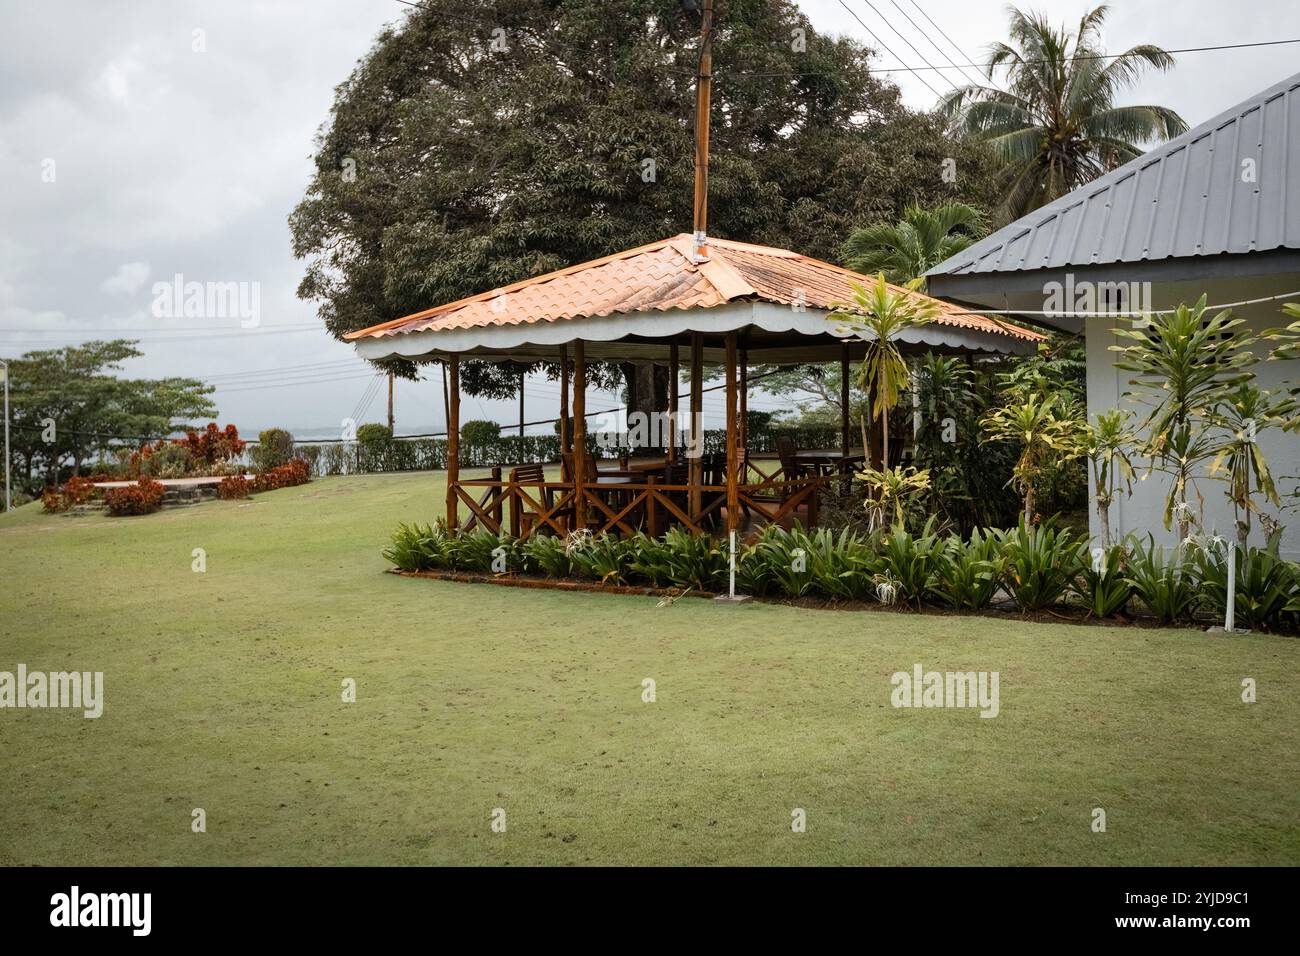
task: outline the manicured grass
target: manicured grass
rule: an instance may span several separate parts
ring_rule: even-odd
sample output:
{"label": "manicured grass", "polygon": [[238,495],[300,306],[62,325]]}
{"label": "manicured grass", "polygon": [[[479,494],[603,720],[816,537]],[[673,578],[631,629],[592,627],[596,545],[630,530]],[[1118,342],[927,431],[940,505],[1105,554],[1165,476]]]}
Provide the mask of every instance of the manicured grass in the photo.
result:
{"label": "manicured grass", "polygon": [[[1215,637],[1197,631],[1043,625],[1007,619],[809,610],[769,605],[722,607],[688,598],[658,609],[654,598],[521,590],[386,576],[379,552],[396,521],[436,517],[443,499],[435,476],[330,479],[257,497],[128,519],[47,517],[34,505],[0,520],[0,669],[103,670],[107,705],[97,721],[66,710],[0,710],[0,864],[579,864],[586,863],[1195,864],[1300,864],[1300,640],[1267,636]],[[890,675],[919,661],[929,669],[1000,671],[1001,714],[992,720],[968,710],[892,709]],[[1258,681],[1258,703],[1240,701],[1242,678]],[[807,833],[790,832],[794,807],[807,810]],[[356,678],[358,702],[341,702],[341,681]],[[1094,806],[1106,809],[1107,833],[1090,831]],[[207,833],[191,833],[191,810],[206,810]],[[192,549],[206,549],[207,573],[191,572]],[[504,807],[508,831],[492,833],[490,813]],[[642,679],[656,680],[657,702],[642,703]]]}

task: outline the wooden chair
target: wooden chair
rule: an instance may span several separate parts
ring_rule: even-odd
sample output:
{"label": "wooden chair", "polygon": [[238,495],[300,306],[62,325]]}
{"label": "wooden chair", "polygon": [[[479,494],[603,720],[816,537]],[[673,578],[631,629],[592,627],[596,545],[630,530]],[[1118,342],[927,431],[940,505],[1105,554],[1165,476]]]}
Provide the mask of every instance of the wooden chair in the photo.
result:
{"label": "wooden chair", "polygon": [[[540,503],[545,511],[549,512],[553,507],[555,502],[554,489],[545,487],[545,470],[542,464],[530,464],[514,468],[509,473],[509,481],[511,485],[531,489],[530,499]],[[510,533],[515,537],[530,535],[540,516],[520,495],[511,494]]]}
{"label": "wooden chair", "polygon": [[783,476],[787,482],[807,477],[807,469],[797,461],[796,454],[797,450],[792,438],[787,435],[778,435],[776,439],[776,446]]}

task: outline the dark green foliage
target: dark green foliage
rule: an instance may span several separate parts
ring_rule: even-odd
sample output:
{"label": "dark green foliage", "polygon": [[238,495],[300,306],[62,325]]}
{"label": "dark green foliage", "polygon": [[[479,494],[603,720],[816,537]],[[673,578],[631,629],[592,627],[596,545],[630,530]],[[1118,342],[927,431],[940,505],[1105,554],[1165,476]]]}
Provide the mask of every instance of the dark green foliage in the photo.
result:
{"label": "dark green foliage", "polygon": [[[257,471],[266,471],[288,464],[294,457],[294,439],[291,433],[278,427],[260,431],[258,444],[248,447],[249,458]],[[384,426],[361,426],[363,428]]]}
{"label": "dark green foliage", "polygon": [[523,543],[524,569],[533,573],[540,573],[553,578],[562,578],[571,574],[571,566],[564,538],[539,534],[531,537]]}
{"label": "dark green foliage", "polygon": [[947,606],[964,610],[980,610],[990,605],[1003,577],[1006,565],[999,538],[996,534],[975,529],[967,541],[955,535],[948,538],[936,559],[930,589],[932,595]]}
{"label": "dark green foliage", "polygon": [[727,547],[724,543],[709,536],[691,534],[683,528],[674,527],[659,540],[639,534],[631,539],[630,572],[644,578],[656,586],[665,587],[669,586],[700,591],[718,591],[726,586],[729,565]]}
{"label": "dark green foliage", "polygon": [[1140,540],[1132,537],[1129,549],[1127,579],[1141,603],[1165,624],[1190,619],[1200,600],[1192,563],[1185,560],[1179,549],[1174,549],[1168,554],[1163,546],[1155,546],[1153,537],[1149,535],[1147,545],[1143,546]]}
{"label": "dark green foliage", "polygon": [[934,531],[935,519],[931,517],[920,534],[915,535],[896,525],[888,535],[881,539],[879,546],[879,562],[876,573],[877,582],[893,587],[897,601],[918,607],[929,592],[932,578],[940,566],[944,550],[944,543]]}
{"label": "dark green foliage", "polygon": [[501,429],[498,424],[487,420],[471,420],[462,424],[460,431],[460,438],[463,443],[472,447],[479,447],[495,443],[500,435]]}
{"label": "dark green foliage", "polygon": [[578,536],[569,545],[569,558],[574,573],[580,577],[596,581],[601,584],[620,585],[626,583],[627,578],[634,555],[635,539],[622,539],[610,534]]}
{"label": "dark green foliage", "polygon": [[865,538],[848,530],[837,532],[822,527],[810,533],[797,525],[788,530],[775,526],[765,527],[755,542],[744,549],[738,560],[737,588],[746,594],[802,597],[815,595],[838,600],[860,599],[868,596],[876,562],[871,546]]}
{"label": "dark green foliage", "polygon": [[[1255,629],[1276,629],[1287,612],[1288,603],[1294,600],[1300,590],[1300,575],[1295,564],[1280,557],[1277,551],[1278,541],[1276,535],[1264,549],[1252,548],[1246,554],[1239,548],[1233,548],[1236,564],[1235,589],[1235,626]],[[1227,559],[1216,551],[1196,548],[1194,558],[1200,580],[1201,597],[1221,620],[1227,608]]]}
{"label": "dark green foliage", "polygon": [[1039,611],[1057,603],[1071,586],[1083,567],[1084,544],[1068,531],[1058,530],[1051,521],[1038,525],[1028,525],[1022,520],[1016,529],[1002,534],[1002,547],[1007,562],[1004,584],[1021,611]]}
{"label": "dark green foliage", "polygon": [[1079,576],[1071,588],[1084,603],[1092,615],[1101,618],[1110,617],[1123,611],[1133,597],[1134,589],[1127,576],[1127,555],[1124,547],[1117,545],[1107,549],[1097,548],[1084,561]]}

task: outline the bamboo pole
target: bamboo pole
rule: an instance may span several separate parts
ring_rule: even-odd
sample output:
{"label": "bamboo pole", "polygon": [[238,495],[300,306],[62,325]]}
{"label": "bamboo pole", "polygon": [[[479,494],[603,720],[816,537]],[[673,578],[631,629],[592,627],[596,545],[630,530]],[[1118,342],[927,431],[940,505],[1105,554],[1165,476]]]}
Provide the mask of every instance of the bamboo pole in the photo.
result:
{"label": "bamboo pole", "polygon": [[669,356],[669,376],[668,415],[669,427],[668,458],[671,463],[677,463],[678,423],[678,383],[680,375],[679,360],[679,346],[674,342],[670,345]]}
{"label": "bamboo pole", "polygon": [[851,366],[849,352],[849,346],[847,342],[841,344],[841,386],[840,390],[841,410],[841,451],[843,456],[848,457],[850,450],[850,381]]}
{"label": "bamboo pole", "polygon": [[559,432],[561,453],[570,452],[569,437],[569,386],[568,351],[567,346],[562,344],[559,348],[560,378],[560,423]]}
{"label": "bamboo pole", "polygon": [[727,514],[726,527],[729,534],[734,533],[738,526],[739,510],[738,487],[738,433],[741,427],[737,420],[737,337],[734,331],[726,334],[725,344],[726,360],[726,404],[727,422],[726,451],[726,502]]}
{"label": "bamboo pole", "polygon": [[458,526],[458,504],[457,495],[459,475],[459,421],[460,403],[459,380],[459,353],[453,353],[447,363],[449,396],[447,430],[447,487],[446,498],[448,531],[454,531]]}
{"label": "bamboo pole", "polygon": [[586,527],[586,506],[584,482],[585,478],[586,430],[585,416],[586,382],[585,350],[583,340],[579,339],[574,342],[574,363],[573,404],[574,426],[572,461],[573,467],[575,530],[580,530]]}
{"label": "bamboo pole", "polygon": [[691,455],[688,474],[690,516],[693,523],[698,523],[702,506],[702,496],[701,492],[703,464],[702,401],[703,355],[703,334],[698,332],[691,332],[691,376],[690,403]]}

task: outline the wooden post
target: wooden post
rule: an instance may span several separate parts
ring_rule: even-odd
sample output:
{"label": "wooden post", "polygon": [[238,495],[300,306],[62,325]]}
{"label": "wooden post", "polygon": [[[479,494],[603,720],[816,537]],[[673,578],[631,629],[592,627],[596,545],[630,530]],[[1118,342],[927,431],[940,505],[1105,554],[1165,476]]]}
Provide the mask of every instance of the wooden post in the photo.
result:
{"label": "wooden post", "polygon": [[389,370],[388,376],[387,425],[391,436],[394,430],[394,373]]}
{"label": "wooden post", "polygon": [[447,437],[447,525],[449,531],[455,531],[458,526],[458,505],[457,494],[459,474],[459,416],[460,404],[459,381],[459,355],[453,352],[447,362],[449,403],[448,408]]}
{"label": "wooden post", "polygon": [[[525,372],[521,370],[519,377],[519,426],[518,431],[520,439],[524,439],[525,423]],[[522,460],[523,449],[521,441],[520,446],[520,450],[521,464]]]}
{"label": "wooden post", "polygon": [[678,423],[678,413],[679,353],[679,346],[674,342],[670,345],[669,356],[669,376],[668,415],[669,427],[668,460],[672,463],[677,463]]}
{"label": "wooden post", "polygon": [[714,1],[704,0],[701,36],[701,48],[697,78],[697,97],[695,121],[696,136],[693,227],[696,241],[701,241],[707,232],[707,215],[711,89],[711,51]]}
{"label": "wooden post", "polygon": [[569,440],[569,391],[568,352],[566,345],[559,345],[560,376],[560,418],[559,431],[561,454],[570,451]]}
{"label": "wooden post", "polygon": [[[745,457],[748,447],[748,425],[747,410],[748,388],[747,361],[747,350],[741,349],[739,353],[739,412],[737,418],[739,426],[739,445],[742,458]],[[748,476],[742,474],[740,478],[744,479]]]}
{"label": "wooden post", "polygon": [[573,469],[575,530],[580,530],[586,527],[586,507],[584,483],[585,475],[586,435],[585,410],[586,375],[584,342],[579,338],[574,344],[574,363],[573,404],[574,426],[572,461]]}
{"label": "wooden post", "polygon": [[849,352],[849,346],[846,342],[841,344],[841,383],[840,396],[842,409],[841,420],[841,447],[842,455],[848,457],[850,450],[850,382],[851,366]]}
{"label": "wooden post", "polygon": [[688,472],[689,496],[689,514],[693,523],[698,525],[702,504],[703,448],[702,409],[703,337],[702,333],[692,331],[691,348],[690,425],[692,441]]}
{"label": "wooden post", "polygon": [[729,533],[737,529],[739,514],[738,483],[738,440],[741,427],[737,419],[737,336],[734,331],[726,334],[725,344],[726,360],[726,415],[727,419],[726,448],[726,503],[727,513],[726,528]]}

